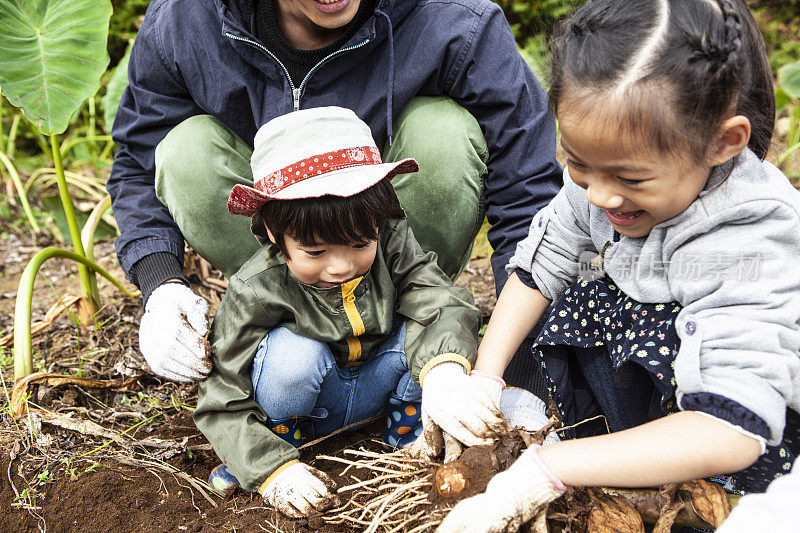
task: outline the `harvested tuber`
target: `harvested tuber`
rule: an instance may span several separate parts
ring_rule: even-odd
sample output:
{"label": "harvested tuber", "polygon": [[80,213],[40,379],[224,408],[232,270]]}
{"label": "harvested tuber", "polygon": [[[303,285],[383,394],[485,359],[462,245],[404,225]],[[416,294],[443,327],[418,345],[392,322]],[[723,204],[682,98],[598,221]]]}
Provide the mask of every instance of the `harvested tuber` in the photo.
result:
{"label": "harvested tuber", "polygon": [[434,475],[434,489],[431,493],[431,500],[436,501],[446,500],[454,502],[484,491],[490,480],[496,473],[506,470],[527,447],[529,436],[519,430],[512,430],[493,444],[474,446],[465,450],[459,459],[451,462],[437,470]]}
{"label": "harvested tuber", "polygon": [[461,493],[466,489],[469,484],[468,473],[465,472],[457,465],[448,464],[437,470],[435,474],[435,483],[436,489],[439,495],[445,498],[452,498]]}
{"label": "harvested tuber", "polygon": [[[658,489],[620,489],[604,487],[570,488],[565,495],[554,502],[544,511],[547,521],[568,529],[575,527],[597,533],[613,532],[638,533],[645,531],[644,523],[654,524],[653,533],[668,533],[674,525],[706,528],[720,526],[738,500],[738,496],[726,494],[719,485],[703,480],[665,486]],[[433,477],[433,486],[429,494],[429,501],[439,504],[452,505],[461,500],[485,491],[487,485],[494,475],[507,469],[532,442],[540,442],[548,429],[532,436],[516,428],[490,445],[474,446],[465,450],[460,458],[437,469]],[[534,531],[547,531],[545,516],[541,516],[532,526]]]}
{"label": "harvested tuber", "polygon": [[681,490],[689,492],[691,504],[692,508],[701,519],[715,527],[718,528],[731,512],[731,505],[727,495],[721,486],[703,479],[693,481],[682,484]]}

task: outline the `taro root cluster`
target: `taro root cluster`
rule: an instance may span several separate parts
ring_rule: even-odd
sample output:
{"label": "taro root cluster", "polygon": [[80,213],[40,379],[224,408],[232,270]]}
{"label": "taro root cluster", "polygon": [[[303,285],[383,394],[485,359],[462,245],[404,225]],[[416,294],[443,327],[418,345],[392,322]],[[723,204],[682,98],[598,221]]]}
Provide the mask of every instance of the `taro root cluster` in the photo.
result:
{"label": "taro root cluster", "polygon": [[[668,485],[658,489],[625,490],[599,487],[589,488],[574,488],[550,506],[547,515],[549,526],[540,526],[534,531],[584,531],[600,533],[612,533],[645,532],[645,523],[654,524],[653,533],[669,533],[673,525],[713,528],[718,527],[731,511],[731,499],[735,501],[737,497],[729,497],[719,485],[703,480],[698,480],[687,483]],[[459,459],[436,469],[430,497],[432,502],[448,502],[454,504],[460,500],[482,492],[495,474],[508,468],[532,442],[541,443],[546,433],[542,432],[532,437],[518,428],[492,444],[467,448]]]}
{"label": "taro root cluster", "polygon": [[[355,461],[339,457],[321,456],[317,458],[349,465],[339,478],[349,478],[351,483],[338,489],[344,504],[322,516],[323,523],[371,533],[397,531],[420,533],[434,530],[458,501],[484,491],[493,476],[511,466],[518,456],[533,443],[541,443],[549,428],[531,435],[516,428],[492,444],[467,448],[459,459],[445,465],[409,457],[399,452],[384,454],[366,451],[344,450],[344,455],[357,456]],[[536,533],[561,532],[624,533],[669,533],[673,526],[690,526],[709,529],[717,528],[727,516],[739,497],[727,495],[719,485],[703,480],[670,485],[655,489],[616,489],[604,487],[571,488],[559,499],[551,503],[540,519],[522,529]]]}

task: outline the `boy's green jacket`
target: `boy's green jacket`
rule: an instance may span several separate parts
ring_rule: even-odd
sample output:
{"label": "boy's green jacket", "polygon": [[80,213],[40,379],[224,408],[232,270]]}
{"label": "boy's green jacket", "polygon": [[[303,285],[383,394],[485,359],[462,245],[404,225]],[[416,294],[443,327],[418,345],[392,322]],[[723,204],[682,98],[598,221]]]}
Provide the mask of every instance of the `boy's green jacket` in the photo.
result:
{"label": "boy's green jacket", "polygon": [[194,415],[195,422],[245,490],[255,491],[267,484],[275,470],[300,456],[295,448],[272,433],[265,424],[266,415],[254,400],[251,381],[252,363],[259,343],[270,330],[282,326],[300,335],[327,342],[340,366],[356,365],[372,358],[377,347],[405,320],[406,325],[405,354],[414,379],[420,383],[429,369],[440,362],[457,361],[469,369],[476,356],[480,314],[468,289],[454,286],[436,265],[435,253],[422,251],[405,219],[391,220],[381,233],[374,263],[364,277],[330,288],[320,288],[301,283],[290,272],[284,258],[275,245],[265,245],[232,277],[212,327],[213,369],[207,380],[200,383],[198,405]]}

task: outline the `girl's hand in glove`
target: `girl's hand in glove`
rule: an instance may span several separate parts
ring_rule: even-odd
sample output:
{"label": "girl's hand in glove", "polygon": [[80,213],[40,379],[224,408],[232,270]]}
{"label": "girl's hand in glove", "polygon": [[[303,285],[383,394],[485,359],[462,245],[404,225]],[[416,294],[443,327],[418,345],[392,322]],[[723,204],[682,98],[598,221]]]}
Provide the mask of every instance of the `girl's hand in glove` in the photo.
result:
{"label": "girl's hand in glove", "polygon": [[297,462],[287,467],[278,473],[271,482],[261,489],[261,494],[266,501],[285,515],[294,518],[305,517],[320,513],[341,503],[336,493],[337,485],[328,475],[303,463]]}
{"label": "girl's hand in glove", "polygon": [[494,476],[489,483],[485,492],[462,501],[453,508],[437,530],[442,533],[483,532],[494,533],[516,531],[525,523],[537,516],[552,501],[556,499],[566,491],[566,487],[544,464],[538,454],[539,445],[525,450],[509,469]]}
{"label": "girl's hand in glove", "polygon": [[141,322],[139,332],[140,349],[149,366],[155,374],[178,382],[190,382],[204,379],[211,370],[211,361],[206,351],[204,337],[208,331],[208,303],[183,284],[168,282],[157,287],[149,297]]}
{"label": "girl's hand in glove", "polygon": [[434,366],[424,377],[422,404],[423,433],[408,451],[414,455],[432,457],[437,455],[445,446],[445,462],[454,458],[460,453],[460,443],[469,446],[489,443],[495,438],[508,431],[509,427],[500,411],[499,401],[503,386],[502,380],[496,376],[488,377],[482,373],[467,377],[464,366],[453,362],[445,362]]}

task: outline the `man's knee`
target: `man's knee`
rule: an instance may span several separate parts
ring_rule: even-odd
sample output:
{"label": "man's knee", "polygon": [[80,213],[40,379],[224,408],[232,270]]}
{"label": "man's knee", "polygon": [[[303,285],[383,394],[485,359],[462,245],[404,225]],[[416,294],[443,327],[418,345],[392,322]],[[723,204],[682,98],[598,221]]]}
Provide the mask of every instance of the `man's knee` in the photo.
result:
{"label": "man's knee", "polygon": [[175,169],[184,169],[186,164],[191,164],[209,153],[205,146],[211,142],[213,138],[219,136],[221,129],[226,128],[216,119],[208,115],[197,115],[184,120],[172,129],[157,146],[155,152],[155,165],[158,172],[159,169],[169,174]]}
{"label": "man's knee", "polygon": [[235,134],[217,119],[209,115],[196,115],[183,121],[173,128],[157,146],[155,152],[155,187],[159,199],[164,202],[167,190],[189,187],[193,190],[203,189],[201,181],[210,178],[214,168],[220,164],[220,155],[229,153],[233,157],[237,157],[238,144],[242,143]]}
{"label": "man's knee", "polygon": [[439,167],[451,165],[463,171],[465,164],[485,164],[488,152],[483,134],[477,121],[467,110],[448,97],[418,97],[412,100],[397,119],[400,126],[398,134],[405,150],[420,161],[433,160]]}

